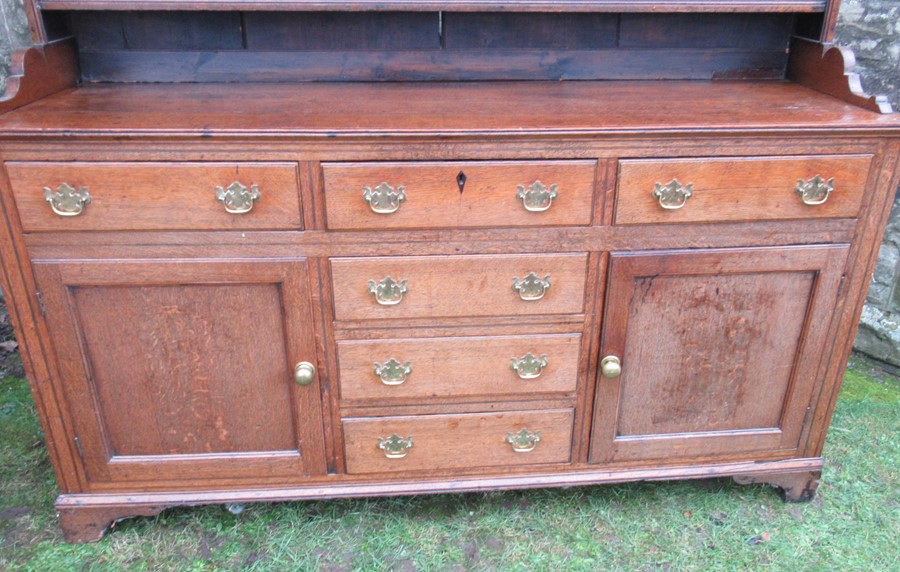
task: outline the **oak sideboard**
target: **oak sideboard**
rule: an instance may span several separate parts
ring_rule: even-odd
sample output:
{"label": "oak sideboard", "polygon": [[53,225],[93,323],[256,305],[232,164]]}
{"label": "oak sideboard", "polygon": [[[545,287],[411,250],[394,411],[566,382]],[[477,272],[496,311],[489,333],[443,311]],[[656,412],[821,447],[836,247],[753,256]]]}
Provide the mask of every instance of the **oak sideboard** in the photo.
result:
{"label": "oak sideboard", "polygon": [[60,488],[56,505],[67,541],[93,541],[118,518],[155,514],[170,506],[601,484],[626,481],[718,477],[776,485],[789,502],[812,499],[823,467],[822,448],[900,170],[900,122],[885,99],[863,94],[850,52],[832,44],[836,0],[441,0],[413,3],[402,0],[29,0],[26,6],[36,46],[16,54],[7,96],[0,104],[0,277]]}

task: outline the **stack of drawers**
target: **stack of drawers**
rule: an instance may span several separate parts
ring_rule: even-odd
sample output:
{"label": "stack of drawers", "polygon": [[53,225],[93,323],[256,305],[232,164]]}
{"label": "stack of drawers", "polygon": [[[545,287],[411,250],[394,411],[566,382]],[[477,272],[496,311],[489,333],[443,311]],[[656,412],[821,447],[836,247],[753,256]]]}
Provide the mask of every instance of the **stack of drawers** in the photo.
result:
{"label": "stack of drawers", "polygon": [[[476,468],[571,462],[576,390],[580,380],[588,262],[587,252],[448,256],[403,256],[330,259],[341,407],[356,414],[342,417],[346,467],[349,474]],[[594,161],[323,164],[328,230],[397,230],[487,227],[542,227],[586,225],[591,222],[596,166]],[[435,414],[435,407],[449,405],[461,413]],[[498,321],[505,324],[503,335],[491,334]],[[566,407],[546,408],[547,399]]]}

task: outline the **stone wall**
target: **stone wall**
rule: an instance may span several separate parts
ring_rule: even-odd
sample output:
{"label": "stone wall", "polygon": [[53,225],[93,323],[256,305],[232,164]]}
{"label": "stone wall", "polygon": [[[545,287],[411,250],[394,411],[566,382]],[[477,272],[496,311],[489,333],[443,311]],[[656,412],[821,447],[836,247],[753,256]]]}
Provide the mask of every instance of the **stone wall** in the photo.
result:
{"label": "stone wall", "polygon": [[0,93],[4,92],[9,69],[10,54],[15,50],[30,45],[31,41],[30,33],[21,0],[0,0]]}
{"label": "stone wall", "polygon": [[[868,92],[889,95],[895,110],[900,111],[900,2],[896,0],[843,0],[836,32],[836,42],[854,49],[864,86]],[[885,236],[855,343],[856,349],[894,366],[900,367],[900,188],[897,195]]]}
{"label": "stone wall", "polygon": [[[854,48],[865,88],[870,92],[889,95],[896,110],[900,110],[900,2],[896,0],[843,0],[837,31],[837,42]],[[900,196],[897,197],[884,241],[855,344],[856,348],[884,362],[900,367]],[[10,51],[27,45],[30,39],[27,23],[19,0],[0,0],[0,90],[5,89]]]}

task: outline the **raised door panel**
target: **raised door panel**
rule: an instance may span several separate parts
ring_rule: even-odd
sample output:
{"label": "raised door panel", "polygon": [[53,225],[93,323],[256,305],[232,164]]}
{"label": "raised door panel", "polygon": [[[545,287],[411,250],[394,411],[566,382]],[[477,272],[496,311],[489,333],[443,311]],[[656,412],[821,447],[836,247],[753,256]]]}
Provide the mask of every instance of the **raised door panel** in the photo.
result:
{"label": "raised door panel", "polygon": [[692,457],[788,455],[797,450],[806,411],[810,401],[847,250],[846,245],[831,246],[625,253],[612,253],[606,315],[601,344],[602,356],[615,355],[621,359],[621,377],[599,377],[591,462],[680,459]]}
{"label": "raised door panel", "polygon": [[305,260],[269,262],[124,261],[36,262],[35,267],[65,393],[75,416],[76,429],[89,480],[95,483],[203,479],[268,478],[288,481],[303,475],[324,473],[322,413],[317,383],[301,387],[293,382],[292,365],[300,361],[315,362],[315,338],[309,298],[309,279]]}

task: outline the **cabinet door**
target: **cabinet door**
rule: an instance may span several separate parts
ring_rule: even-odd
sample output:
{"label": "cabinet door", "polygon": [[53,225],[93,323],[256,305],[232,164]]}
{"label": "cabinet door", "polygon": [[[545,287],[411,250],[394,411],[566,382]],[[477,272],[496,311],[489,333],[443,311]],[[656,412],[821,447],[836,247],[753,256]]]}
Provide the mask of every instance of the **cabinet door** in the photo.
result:
{"label": "cabinet door", "polygon": [[621,376],[614,378],[599,376],[590,461],[594,462],[701,458],[705,457],[768,458],[796,455],[805,416],[817,379],[817,369],[824,350],[847,249],[845,245],[829,246],[620,253],[612,253],[600,358],[611,355],[621,358]]}
{"label": "cabinet door", "polygon": [[93,485],[144,482],[151,486],[165,486],[164,481],[227,481],[251,478],[255,481],[287,482],[298,476],[325,473],[322,415],[318,382],[299,387],[293,380],[293,365],[301,361],[315,362],[315,341],[307,264],[304,260],[276,261],[119,261],[35,262],[35,271],[46,309],[46,318],[58,362],[62,388],[69,402],[88,479]]}

